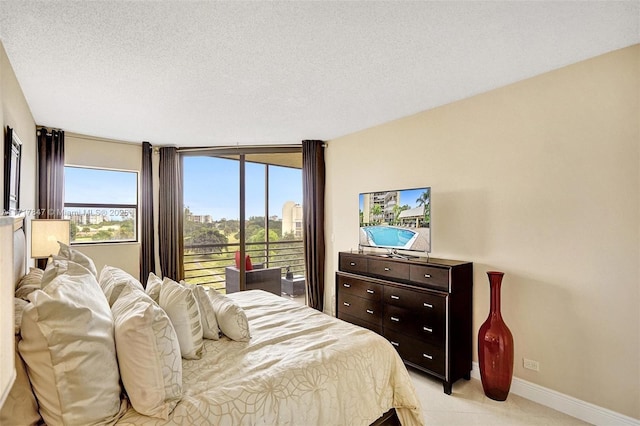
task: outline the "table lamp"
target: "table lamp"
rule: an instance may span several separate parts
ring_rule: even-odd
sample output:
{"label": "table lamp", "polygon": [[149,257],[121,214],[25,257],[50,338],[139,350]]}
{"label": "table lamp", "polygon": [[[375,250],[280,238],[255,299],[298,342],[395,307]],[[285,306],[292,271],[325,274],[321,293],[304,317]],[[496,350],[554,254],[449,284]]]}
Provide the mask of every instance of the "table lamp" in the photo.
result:
{"label": "table lamp", "polygon": [[31,257],[35,259],[42,259],[47,258],[59,252],[59,246],[58,241],[67,245],[70,243],[70,220],[56,219],[33,219],[31,222]]}

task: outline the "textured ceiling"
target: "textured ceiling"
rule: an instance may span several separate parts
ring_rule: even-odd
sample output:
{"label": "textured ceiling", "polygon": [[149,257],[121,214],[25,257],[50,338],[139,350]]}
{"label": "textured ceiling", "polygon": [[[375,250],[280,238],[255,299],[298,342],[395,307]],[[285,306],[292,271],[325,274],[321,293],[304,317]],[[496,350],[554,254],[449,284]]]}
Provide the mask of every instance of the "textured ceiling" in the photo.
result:
{"label": "textured ceiling", "polygon": [[557,2],[397,2],[251,2],[133,1],[41,2],[0,0],[0,37],[37,123],[82,134],[134,142],[146,140],[156,145],[201,146],[283,144],[298,143],[304,139],[330,139],[483,92],[616,49],[640,43],[640,1]]}

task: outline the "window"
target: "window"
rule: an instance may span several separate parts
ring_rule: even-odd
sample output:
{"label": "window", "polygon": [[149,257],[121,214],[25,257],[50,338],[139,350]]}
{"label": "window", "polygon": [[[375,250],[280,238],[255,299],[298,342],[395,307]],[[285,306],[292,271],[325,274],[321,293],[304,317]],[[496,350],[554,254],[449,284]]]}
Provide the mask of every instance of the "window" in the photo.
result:
{"label": "window", "polygon": [[64,211],[64,217],[71,220],[71,243],[134,242],[137,238],[138,172],[65,166]]}

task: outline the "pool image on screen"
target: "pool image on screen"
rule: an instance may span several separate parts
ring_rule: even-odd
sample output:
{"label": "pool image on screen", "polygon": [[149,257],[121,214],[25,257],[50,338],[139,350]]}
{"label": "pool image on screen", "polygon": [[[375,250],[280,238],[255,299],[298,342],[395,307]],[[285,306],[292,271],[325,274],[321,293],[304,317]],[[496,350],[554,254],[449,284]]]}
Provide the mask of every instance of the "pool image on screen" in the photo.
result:
{"label": "pool image on screen", "polygon": [[360,225],[359,246],[364,247],[384,248],[390,250],[401,250],[425,252],[430,252],[431,192],[429,187],[412,189],[361,193],[359,197],[359,219]]}

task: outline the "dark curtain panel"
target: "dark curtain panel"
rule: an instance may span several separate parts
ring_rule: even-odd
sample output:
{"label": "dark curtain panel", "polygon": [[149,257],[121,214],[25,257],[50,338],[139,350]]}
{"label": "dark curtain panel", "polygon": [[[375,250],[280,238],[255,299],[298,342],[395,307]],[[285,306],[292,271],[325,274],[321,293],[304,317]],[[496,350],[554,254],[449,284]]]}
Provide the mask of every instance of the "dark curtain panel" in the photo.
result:
{"label": "dark curtain panel", "polygon": [[183,233],[183,207],[182,160],[175,147],[164,147],[160,149],[159,174],[159,227],[158,231],[159,241],[160,266],[163,276],[177,281],[184,278],[183,255],[184,250]]}
{"label": "dark curtain panel", "polygon": [[325,259],[324,212],[325,182],[325,167],[323,142],[318,140],[304,140],[302,144],[303,199],[304,247],[305,256],[306,281],[308,300],[308,305],[320,311],[324,309],[324,281]]}
{"label": "dark curtain panel", "polygon": [[[37,219],[59,219],[63,218],[64,201],[64,131],[58,130],[49,130],[45,128],[39,128],[37,135],[38,139],[37,144],[38,196],[37,215]],[[47,259],[38,259],[37,266],[44,269],[46,265]]]}
{"label": "dark curtain panel", "polygon": [[153,203],[152,168],[152,160],[153,148],[149,142],[143,142],[142,147],[141,187],[141,210],[140,214],[141,230],[140,280],[145,287],[150,272],[155,272],[155,255]]}

